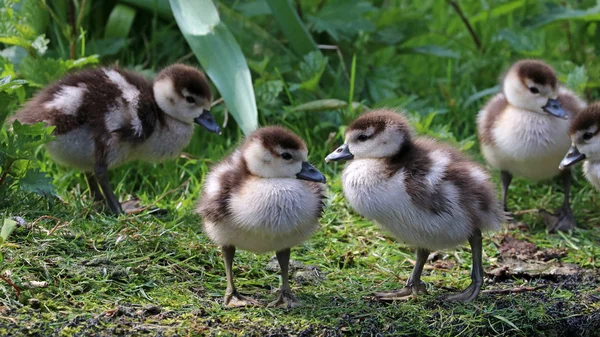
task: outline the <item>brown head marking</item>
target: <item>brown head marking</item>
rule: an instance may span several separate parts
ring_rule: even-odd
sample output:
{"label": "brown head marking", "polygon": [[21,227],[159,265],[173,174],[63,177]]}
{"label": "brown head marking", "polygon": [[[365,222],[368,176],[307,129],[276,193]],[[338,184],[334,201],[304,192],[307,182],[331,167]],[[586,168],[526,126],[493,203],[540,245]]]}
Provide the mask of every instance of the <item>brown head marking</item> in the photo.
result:
{"label": "brown head marking", "polygon": [[572,122],[570,127],[569,134],[572,135],[579,131],[587,130],[594,125],[598,126],[596,133],[600,132],[600,101],[595,103],[591,104],[587,107],[579,112],[577,116]]}
{"label": "brown head marking", "polygon": [[537,60],[522,60],[515,63],[511,68],[515,70],[522,83],[526,86],[525,80],[529,79],[534,82],[541,85],[548,85],[555,89],[557,88],[558,80],[554,71],[549,65],[541,61]]}
{"label": "brown head marking", "polygon": [[347,132],[358,130],[366,130],[369,128],[374,128],[374,135],[378,134],[388,127],[396,127],[406,135],[408,140],[410,137],[410,128],[408,122],[404,116],[399,113],[392,110],[384,109],[376,109],[363,114],[352,123],[349,126],[346,131]]}
{"label": "brown head marking", "polygon": [[162,70],[157,76],[155,81],[159,81],[165,78],[170,78],[172,81],[176,91],[181,96],[184,89],[185,89],[192,94],[203,97],[208,98],[208,100],[212,100],[212,96],[208,80],[206,78],[203,72],[193,67],[182,64],[174,64]]}

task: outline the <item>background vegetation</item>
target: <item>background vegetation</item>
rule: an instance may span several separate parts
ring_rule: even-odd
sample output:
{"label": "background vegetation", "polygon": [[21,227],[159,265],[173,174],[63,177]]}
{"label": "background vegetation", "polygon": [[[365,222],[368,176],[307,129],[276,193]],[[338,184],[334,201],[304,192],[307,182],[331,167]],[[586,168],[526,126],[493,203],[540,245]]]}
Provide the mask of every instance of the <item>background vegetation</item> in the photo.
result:
{"label": "background vegetation", "polygon": [[[323,157],[341,143],[344,125],[366,108],[387,107],[407,110],[419,133],[451,142],[481,161],[475,134],[475,115],[487,98],[499,90],[498,78],[510,63],[521,58],[540,58],[552,64],[563,83],[590,101],[600,97],[600,3],[592,0],[571,1],[313,0],[291,1],[288,8],[282,0],[215,0],[222,21],[240,46],[250,70],[260,125],[283,124],[307,140],[312,162],[329,177],[330,196],[320,232],[303,246],[293,250],[292,258],[299,262],[295,289],[307,307],[287,312],[267,309],[225,310],[220,303],[225,284],[219,252],[200,232],[200,219],[191,213],[206,171],[240,142],[243,132],[224,103],[212,108],[217,120],[226,125],[222,137],[199,130],[180,159],[158,164],[133,163],[112,172],[113,187],[123,201],[135,195],[143,204],[168,209],[167,215],[145,213],[115,218],[104,214],[90,201],[82,172],[57,167],[39,146],[50,139],[50,130],[37,126],[4,127],[0,132],[0,219],[18,218],[13,235],[0,242],[0,275],[10,282],[0,282],[0,334],[13,335],[19,333],[34,335],[122,334],[373,335],[381,334],[412,335],[598,335],[600,328],[598,267],[600,263],[598,195],[578,172],[572,200],[579,226],[573,233],[548,235],[534,209],[559,207],[563,194],[556,182],[533,183],[517,179],[512,185],[510,204],[524,223],[485,237],[486,287],[501,293],[484,294],[473,304],[444,304],[438,297],[467,285],[471,254],[466,250],[442,252],[428,264],[426,278],[431,295],[405,303],[381,304],[368,297],[374,289],[390,289],[405,281],[411,268],[412,249],[398,244],[347,208],[338,179],[341,166],[324,164]],[[38,90],[69,71],[91,66],[116,65],[136,70],[151,78],[163,67],[178,61],[198,65],[198,46],[191,48],[170,11],[169,1],[4,0],[0,1],[0,124]],[[241,291],[267,302],[279,283],[277,272],[266,267],[270,257],[243,253],[237,255],[235,270]],[[560,252],[541,262],[544,270],[500,273],[511,241],[548,254],[548,248]],[[513,294],[511,288],[532,286],[536,290]],[[564,272],[564,266],[577,267],[576,272]],[[16,224],[7,219],[6,228]]]}

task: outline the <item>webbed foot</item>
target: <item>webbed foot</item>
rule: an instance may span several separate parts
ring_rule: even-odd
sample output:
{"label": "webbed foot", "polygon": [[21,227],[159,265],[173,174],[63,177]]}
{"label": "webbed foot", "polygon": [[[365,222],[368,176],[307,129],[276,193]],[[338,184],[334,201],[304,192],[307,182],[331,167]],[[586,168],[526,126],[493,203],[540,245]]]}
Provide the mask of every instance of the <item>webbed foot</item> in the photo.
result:
{"label": "webbed foot", "polygon": [[302,302],[296,298],[290,290],[281,290],[279,294],[278,299],[268,304],[268,307],[281,308],[286,309],[300,307],[302,306]]}
{"label": "webbed foot", "polygon": [[260,306],[261,303],[251,298],[242,295],[236,290],[226,293],[224,297],[224,305],[228,307],[237,307],[256,306]]}
{"label": "webbed foot", "polygon": [[411,296],[415,297],[420,294],[428,294],[424,283],[420,283],[418,284],[408,285],[403,288],[387,292],[375,292],[376,299],[380,301],[386,301],[403,300],[407,299]]}
{"label": "webbed foot", "polygon": [[475,299],[478,295],[483,284],[483,282],[473,282],[463,291],[457,294],[451,295],[446,297],[445,301],[450,301],[469,302]]}

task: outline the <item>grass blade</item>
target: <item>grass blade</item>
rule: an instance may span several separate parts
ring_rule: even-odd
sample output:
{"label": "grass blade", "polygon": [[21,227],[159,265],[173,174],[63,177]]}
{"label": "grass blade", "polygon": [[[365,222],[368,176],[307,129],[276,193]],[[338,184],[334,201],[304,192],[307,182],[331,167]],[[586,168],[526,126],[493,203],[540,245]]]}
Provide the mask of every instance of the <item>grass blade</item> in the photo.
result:
{"label": "grass blade", "polygon": [[300,56],[303,56],[313,51],[317,51],[318,50],[317,46],[305,25],[302,22],[300,18],[288,0],[266,0],[266,1],[271,9],[272,13],[280,28],[283,32],[291,46],[291,49]]}
{"label": "grass blade", "polygon": [[245,134],[249,133],[258,127],[258,115],[250,72],[245,58],[240,48],[232,34],[221,20],[212,0],[170,0],[172,10],[178,25],[188,43],[202,66],[219,91],[231,113]]}
{"label": "grass blade", "polygon": [[121,4],[117,4],[113,9],[110,14],[106,25],[106,29],[104,34],[104,38],[126,38],[129,34],[135,18],[136,14],[136,10],[129,6]]}

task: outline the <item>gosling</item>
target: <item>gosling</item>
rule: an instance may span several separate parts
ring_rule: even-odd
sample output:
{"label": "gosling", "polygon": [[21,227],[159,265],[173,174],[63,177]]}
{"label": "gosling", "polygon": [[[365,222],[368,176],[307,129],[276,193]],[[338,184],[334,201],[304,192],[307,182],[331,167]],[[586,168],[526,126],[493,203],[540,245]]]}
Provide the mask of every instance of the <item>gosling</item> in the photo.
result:
{"label": "gosling", "polygon": [[300,306],[301,302],[293,295],[289,284],[288,267],[290,256],[290,248],[300,244],[311,236],[318,226],[318,220],[322,212],[325,195],[325,177],[307,161],[308,150],[303,140],[289,130],[280,127],[272,126],[259,129],[250,135],[244,143],[228,157],[213,168],[207,176],[197,211],[203,217],[205,233],[213,242],[221,247],[224,259],[227,282],[224,304],[230,307],[236,307],[260,304],[256,301],[242,295],[237,291],[233,280],[232,265],[236,248],[258,253],[275,251],[281,270],[282,286],[277,300],[268,305],[273,307],[290,308]]}
{"label": "gosling", "polygon": [[569,133],[572,142],[572,146],[562,161],[559,168],[563,171],[581,161],[585,160],[583,167],[583,171],[587,179],[596,189],[600,190],[600,138],[598,134],[600,130],[600,102],[592,104],[582,111],[572,122]]}
{"label": "gosling", "polygon": [[59,164],[84,171],[92,194],[96,202],[105,199],[111,211],[117,215],[124,212],[110,184],[108,170],[133,160],[158,161],[177,156],[190,141],[194,131],[193,122],[198,123],[211,132],[220,133],[220,129],[210,112],[212,97],[208,81],[203,73],[195,68],[180,64],[176,64],[163,69],[152,84],[139,74],[116,68],[101,68],[85,70],[70,74],[39,92],[11,118],[25,125],[41,122],[54,127],[55,140],[44,146],[50,157]]}
{"label": "gosling", "polygon": [[556,230],[567,231],[576,226],[570,205],[569,196],[572,176],[568,168],[562,172],[557,168],[570,145],[568,134],[570,122],[586,104],[574,94],[559,84],[553,69],[548,65],[538,60],[522,60],[512,65],[503,79],[503,91],[492,98],[479,113],[477,118],[478,136],[484,158],[492,167],[500,170],[502,186],[502,199],[504,210],[508,212],[507,201],[508,189],[514,174],[534,181],[548,179],[561,174],[564,188],[564,201],[556,216],[547,217],[552,220],[546,224],[550,233]]}
{"label": "gosling", "polygon": [[342,174],[343,192],[351,207],[363,216],[373,220],[393,235],[396,239],[416,248],[416,264],[404,288],[388,292],[376,292],[376,297],[381,300],[395,300],[427,292],[421,281],[421,274],[430,251],[455,247],[467,241],[471,244],[473,265],[471,276],[472,282],[463,292],[447,297],[451,301],[472,301],[477,297],[483,284],[484,271],[482,261],[482,231],[498,229],[506,217],[495,197],[494,189],[485,171],[454,148],[427,138],[415,138],[405,117],[391,110],[374,110],[361,116],[348,127],[345,134],[345,143],[326,157],[326,161],[350,160]]}

